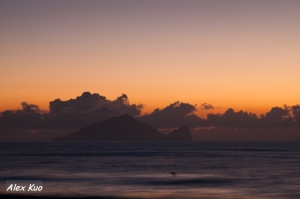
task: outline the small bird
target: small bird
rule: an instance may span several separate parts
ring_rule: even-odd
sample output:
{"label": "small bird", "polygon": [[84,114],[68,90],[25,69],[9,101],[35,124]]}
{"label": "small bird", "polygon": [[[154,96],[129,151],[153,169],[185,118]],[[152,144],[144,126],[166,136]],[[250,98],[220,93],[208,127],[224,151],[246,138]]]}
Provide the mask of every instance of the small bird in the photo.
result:
{"label": "small bird", "polygon": [[171,175],[176,176],[176,172],[172,172],[174,171],[170,172],[170,174],[173,174]]}

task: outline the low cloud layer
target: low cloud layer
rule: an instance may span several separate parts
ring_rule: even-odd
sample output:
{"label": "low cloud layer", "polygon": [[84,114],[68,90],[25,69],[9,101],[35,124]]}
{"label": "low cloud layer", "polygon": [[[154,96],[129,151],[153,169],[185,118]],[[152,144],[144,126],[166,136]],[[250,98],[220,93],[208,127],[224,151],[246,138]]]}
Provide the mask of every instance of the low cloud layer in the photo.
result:
{"label": "low cloud layer", "polygon": [[222,114],[215,114],[211,113],[207,115],[207,122],[208,126],[221,127],[248,127],[252,128],[263,127],[283,127],[300,126],[300,116],[299,118],[300,110],[299,105],[290,107],[286,106],[282,107],[284,108],[278,107],[273,107],[270,111],[265,114],[260,115],[260,118],[255,114],[242,111],[235,112],[231,107]]}
{"label": "low cloud layer", "polygon": [[50,102],[50,112],[42,112],[37,105],[31,104],[24,102],[21,103],[23,109],[17,110],[7,110],[1,113],[0,120],[0,129],[78,129],[93,123],[99,122],[109,118],[127,113],[133,117],[140,116],[143,105],[130,104],[127,95],[123,94],[112,101],[108,100],[103,96],[96,93],[92,94],[88,92],[84,92],[81,96],[65,101],[58,99]]}
{"label": "low cloud layer", "polygon": [[50,114],[61,114],[68,113],[66,114],[75,113],[81,113],[96,112],[104,117],[111,117],[116,115],[120,115],[126,113],[134,117],[140,115],[143,105],[130,104],[127,95],[123,94],[112,101],[105,99],[107,98],[96,93],[92,94],[89,92],[85,92],[80,96],[75,99],[71,99],[66,101],[62,101],[59,99],[50,102]]}
{"label": "low cloud layer", "polygon": [[177,101],[161,109],[157,108],[151,114],[140,115],[143,108],[143,104],[130,104],[128,96],[125,94],[120,95],[114,100],[109,100],[102,96],[96,93],[85,92],[80,96],[64,101],[57,99],[49,102],[50,111],[46,111],[40,110],[38,105],[22,102],[20,110],[6,110],[0,114],[0,139],[4,137],[15,137],[17,130],[22,131],[24,135],[33,132],[57,132],[66,132],[72,130],[77,130],[91,124],[105,120],[109,118],[127,113],[128,114],[143,122],[158,128],[175,128],[183,125],[187,125],[191,128],[200,127],[240,128],[262,128],[285,127],[300,127],[300,105],[278,107],[274,107],[267,113],[259,116],[255,114],[246,112],[241,110],[237,111],[231,108],[227,109],[223,114],[217,113],[218,114],[211,113],[207,114],[207,119],[201,118],[194,113],[198,110],[203,111],[209,111],[214,109],[214,106],[208,103],[203,103],[198,107],[194,105]]}
{"label": "low cloud layer", "polygon": [[203,110],[212,110],[215,108],[210,104],[206,103],[202,103],[204,104],[201,104],[200,108]]}
{"label": "low cloud layer", "polygon": [[187,125],[191,127],[203,126],[205,121],[194,114],[196,110],[197,110],[196,105],[192,105],[187,103],[184,103],[177,101],[162,109],[156,109],[150,114],[144,115],[140,117],[136,118],[139,120],[146,123],[156,127],[159,128],[172,128],[184,125]]}

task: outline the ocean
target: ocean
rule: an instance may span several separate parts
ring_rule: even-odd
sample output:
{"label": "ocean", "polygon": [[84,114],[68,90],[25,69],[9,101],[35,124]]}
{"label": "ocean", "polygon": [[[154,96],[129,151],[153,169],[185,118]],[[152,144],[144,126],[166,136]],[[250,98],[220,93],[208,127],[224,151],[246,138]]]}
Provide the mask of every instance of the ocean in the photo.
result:
{"label": "ocean", "polygon": [[39,193],[32,193],[38,196],[65,197],[97,197],[95,196],[122,198],[200,198],[221,199],[225,198],[270,199],[296,199],[300,199],[300,142],[295,142],[45,142],[41,143],[0,143],[0,171],[1,187],[0,194],[6,195],[5,184],[7,180],[41,180],[43,185],[43,191]]}

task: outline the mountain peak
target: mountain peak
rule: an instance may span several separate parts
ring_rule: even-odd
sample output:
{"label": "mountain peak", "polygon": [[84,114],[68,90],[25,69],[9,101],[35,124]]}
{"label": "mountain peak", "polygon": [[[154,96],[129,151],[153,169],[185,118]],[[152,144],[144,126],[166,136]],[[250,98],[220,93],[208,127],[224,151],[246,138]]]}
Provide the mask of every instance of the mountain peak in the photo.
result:
{"label": "mountain peak", "polygon": [[54,141],[192,141],[192,139],[187,126],[184,126],[172,132],[171,131],[171,135],[165,135],[161,133],[153,127],[144,123],[133,118],[127,114],[122,115],[114,117],[104,121],[87,126],[79,130],[64,137],[56,138],[55,137]]}
{"label": "mountain peak", "polygon": [[189,129],[187,125],[185,125],[183,126],[178,128],[177,130],[183,130],[181,131],[185,130],[183,131],[189,131]]}
{"label": "mountain peak", "polygon": [[118,118],[127,119],[135,119],[128,114],[124,114],[117,117],[120,117]]}
{"label": "mountain peak", "polygon": [[171,133],[167,135],[169,140],[176,141],[193,141],[193,139],[190,133],[190,132],[189,128],[185,125],[186,126],[183,126],[177,129],[172,131]]}

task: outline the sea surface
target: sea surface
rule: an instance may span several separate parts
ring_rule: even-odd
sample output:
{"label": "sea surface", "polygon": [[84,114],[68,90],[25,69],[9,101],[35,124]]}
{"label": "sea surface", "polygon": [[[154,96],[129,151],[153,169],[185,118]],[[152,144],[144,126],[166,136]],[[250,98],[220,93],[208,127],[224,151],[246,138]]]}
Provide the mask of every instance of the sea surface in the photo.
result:
{"label": "sea surface", "polygon": [[5,194],[5,180],[42,180],[43,190],[39,195],[44,196],[84,197],[91,196],[104,196],[134,198],[215,198],[221,199],[226,198],[243,198],[256,199],[260,198],[269,199],[273,198],[284,199],[300,199],[300,142],[294,142],[45,142],[43,143],[0,143],[0,171],[1,187],[0,194]]}

